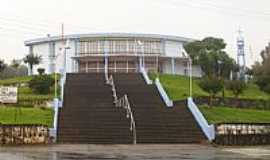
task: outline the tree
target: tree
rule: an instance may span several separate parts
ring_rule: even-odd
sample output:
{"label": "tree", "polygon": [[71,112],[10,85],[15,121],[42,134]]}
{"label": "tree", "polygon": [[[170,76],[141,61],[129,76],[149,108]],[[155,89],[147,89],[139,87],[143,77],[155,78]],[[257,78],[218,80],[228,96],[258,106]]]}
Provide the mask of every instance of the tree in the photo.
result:
{"label": "tree", "polygon": [[15,77],[22,76],[26,76],[27,74],[28,69],[26,69],[28,68],[24,65],[19,66],[21,67],[15,68],[9,65],[8,66],[7,65],[3,71],[2,71],[0,75],[0,79],[12,78]]}
{"label": "tree", "polygon": [[19,68],[21,64],[21,60],[15,59],[14,58],[11,62],[10,66],[16,69],[18,69]]}
{"label": "tree", "polygon": [[6,63],[5,65],[4,60],[0,60],[0,72],[2,72],[6,67]]}
{"label": "tree", "polygon": [[39,76],[35,76],[29,83],[29,87],[33,90],[34,93],[41,94],[48,94],[50,91],[51,86],[54,84],[54,79],[49,75],[37,75]]}
{"label": "tree", "polygon": [[246,83],[240,80],[230,80],[232,81],[227,81],[226,83],[226,87],[227,89],[232,91],[236,99],[237,98],[238,98],[240,94],[244,93],[243,92],[247,87]]}
{"label": "tree", "polygon": [[38,68],[37,70],[39,74],[39,75],[43,75],[45,73],[45,69],[43,68]]}
{"label": "tree", "polygon": [[25,55],[27,56],[23,59],[24,63],[28,64],[30,68],[30,75],[34,74],[33,73],[33,67],[34,65],[38,65],[42,60],[42,56],[31,54],[27,54],[29,55]]}
{"label": "tree", "polygon": [[261,52],[261,56],[263,61],[261,63],[257,62],[252,66],[252,71],[254,76],[255,82],[259,87],[262,91],[269,93],[270,93],[270,46],[266,48],[266,50]]}
{"label": "tree", "polygon": [[211,37],[207,37],[201,41],[195,41],[187,44],[185,47],[186,50],[192,59],[193,63],[196,64],[200,65],[204,73],[207,77],[211,79],[213,77],[218,77],[221,79],[229,79],[231,71],[233,70],[234,65],[235,61],[231,58],[228,55],[224,50],[226,46],[226,44],[223,39]]}
{"label": "tree", "polygon": [[215,77],[216,78],[211,78],[211,79],[207,77],[206,77],[199,82],[199,87],[206,92],[209,93],[210,97],[209,96],[210,100],[210,107],[212,104],[212,100],[216,95],[218,93],[223,89],[223,82]]}

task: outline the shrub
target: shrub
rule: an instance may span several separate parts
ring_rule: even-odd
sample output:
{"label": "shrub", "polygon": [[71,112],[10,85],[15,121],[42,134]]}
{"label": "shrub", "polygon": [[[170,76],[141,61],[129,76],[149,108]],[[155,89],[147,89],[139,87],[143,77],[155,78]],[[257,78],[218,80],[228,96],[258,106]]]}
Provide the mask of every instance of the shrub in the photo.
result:
{"label": "shrub", "polygon": [[54,84],[54,80],[51,76],[47,75],[38,75],[40,76],[35,76],[29,83],[29,87],[32,89],[34,93],[43,94],[48,94],[50,91],[50,87]]}
{"label": "shrub", "polygon": [[219,80],[215,77],[213,78],[206,78],[202,79],[199,83],[200,88],[206,92],[209,93],[210,97],[210,105],[212,105],[212,101],[213,97],[215,97],[217,93],[221,91],[223,88],[223,84],[221,80]]}
{"label": "shrub", "polygon": [[43,75],[45,73],[45,69],[43,68],[38,68],[37,70],[39,74],[39,75]]}
{"label": "shrub", "polygon": [[247,87],[246,83],[244,81],[238,80],[230,80],[232,81],[227,81],[226,84],[226,88],[229,90],[231,90],[235,97],[238,98],[239,95],[243,93],[243,92]]}
{"label": "shrub", "polygon": [[255,82],[259,87],[262,91],[269,93],[270,93],[270,85],[269,84],[270,80],[270,76],[266,75],[261,75],[263,76],[258,76],[256,82]]}

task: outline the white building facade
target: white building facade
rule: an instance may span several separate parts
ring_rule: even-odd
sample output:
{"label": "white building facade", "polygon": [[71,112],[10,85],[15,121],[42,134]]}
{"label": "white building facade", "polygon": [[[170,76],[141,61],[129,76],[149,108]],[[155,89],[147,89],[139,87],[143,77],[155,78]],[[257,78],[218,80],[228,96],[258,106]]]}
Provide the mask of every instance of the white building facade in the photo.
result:
{"label": "white building facade", "polygon": [[[175,36],[160,35],[154,34],[139,34],[117,33],[104,33],[100,34],[83,34],[49,37],[25,41],[25,45],[29,47],[29,54],[37,54],[42,56],[42,63],[37,68],[44,68],[47,73],[60,72],[64,65],[68,73],[80,73],[85,72],[89,73],[98,72],[105,72],[105,66],[108,66],[108,72],[119,72],[123,73],[139,72],[141,67],[150,72],[156,72],[169,74],[188,75],[189,71],[188,65],[189,61],[189,57],[184,48],[183,45],[193,40],[192,39]],[[193,66],[193,71],[192,73],[194,77],[201,77],[202,75],[201,67],[197,66]],[[66,41],[70,41],[68,47],[66,46]]]}

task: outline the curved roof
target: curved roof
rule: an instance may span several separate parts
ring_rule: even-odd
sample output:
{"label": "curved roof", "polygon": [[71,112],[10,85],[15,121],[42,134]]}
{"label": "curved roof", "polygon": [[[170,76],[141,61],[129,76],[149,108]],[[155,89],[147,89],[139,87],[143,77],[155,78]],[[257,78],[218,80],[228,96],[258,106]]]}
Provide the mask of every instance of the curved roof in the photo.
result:
{"label": "curved roof", "polygon": [[[183,42],[189,42],[195,40],[193,39],[183,37],[167,35],[153,34],[146,34],[128,33],[94,33],[92,34],[76,34],[66,35],[65,34],[64,39],[69,39],[88,38],[147,38],[160,39],[176,41]],[[54,41],[58,41],[62,40],[63,37],[61,36],[51,36],[53,37],[40,38],[36,39],[28,40],[24,42],[26,46],[32,45]]]}

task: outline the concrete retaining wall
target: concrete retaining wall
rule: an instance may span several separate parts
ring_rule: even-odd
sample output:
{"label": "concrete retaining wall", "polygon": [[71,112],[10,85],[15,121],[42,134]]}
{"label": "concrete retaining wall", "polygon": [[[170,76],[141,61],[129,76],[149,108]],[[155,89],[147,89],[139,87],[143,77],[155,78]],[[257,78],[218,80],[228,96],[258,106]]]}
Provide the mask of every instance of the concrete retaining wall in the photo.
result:
{"label": "concrete retaining wall", "polygon": [[13,144],[47,144],[49,141],[49,130],[47,126],[39,125],[1,125],[0,123],[0,143],[1,145],[8,144],[12,145]]}
{"label": "concrete retaining wall", "polygon": [[270,124],[258,123],[259,124],[253,123],[249,124],[245,123],[246,124],[217,124],[215,125],[216,137],[214,141],[216,144],[223,145],[269,145],[270,143]]}

